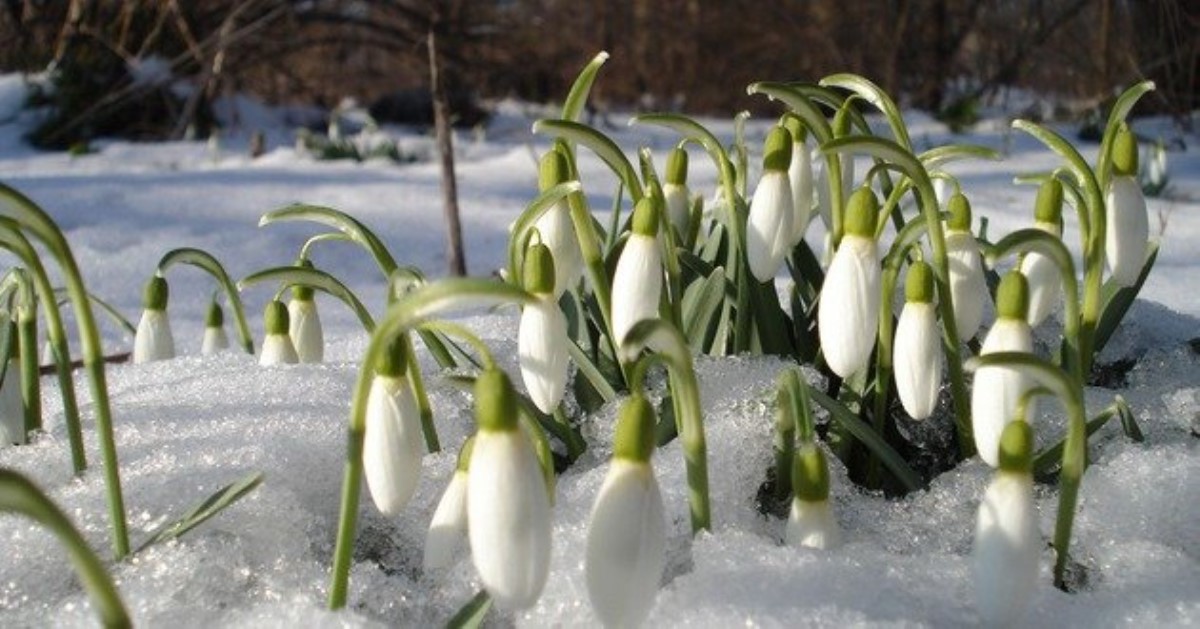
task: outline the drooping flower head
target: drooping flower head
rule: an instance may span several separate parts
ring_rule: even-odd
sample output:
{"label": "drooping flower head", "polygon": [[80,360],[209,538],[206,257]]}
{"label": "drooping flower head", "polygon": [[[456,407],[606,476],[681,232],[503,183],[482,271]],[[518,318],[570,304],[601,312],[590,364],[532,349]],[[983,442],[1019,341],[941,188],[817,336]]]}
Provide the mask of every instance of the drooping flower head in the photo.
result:
{"label": "drooping flower head", "polygon": [[[1060,271],[1052,259],[1038,252],[1029,252],[1022,258],[1019,268],[1028,280],[1030,295],[1028,321],[1031,327],[1039,326],[1058,306],[1063,291]],[[1035,227],[1057,237],[1062,237],[1062,210],[1063,194],[1062,185],[1056,178],[1046,179],[1039,189],[1035,207]]]}
{"label": "drooping flower head", "polygon": [[[1005,426],[1017,418],[1022,399],[1027,391],[1033,387],[1032,379],[1015,369],[998,365],[979,368],[975,374],[972,395],[972,410],[973,432],[977,452],[982,460],[995,468],[998,463],[1000,438]],[[1011,271],[1003,277],[997,290],[997,304],[998,318],[989,331],[981,348],[981,355],[999,352],[1033,352],[1032,332],[1027,320],[1029,293],[1027,279],[1017,271]],[[1035,405],[1030,400],[1023,415],[1033,415]]]}
{"label": "drooping flower head", "polygon": [[1127,127],[1117,133],[1112,155],[1113,172],[1105,198],[1106,212],[1106,259],[1114,281],[1123,286],[1131,286],[1136,283],[1144,262],[1148,248],[1149,230],[1147,210],[1143,191],[1136,179],[1138,168],[1138,150],[1135,136]]}
{"label": "drooping flower head", "polygon": [[950,216],[946,224],[945,241],[949,267],[950,288],[957,331],[959,340],[964,342],[974,337],[983,321],[984,307],[988,294],[979,245],[970,231],[972,220],[971,206],[966,196],[960,193],[954,193],[946,205]]}
{"label": "drooping flower head", "polygon": [[[288,305],[289,317],[289,334],[301,363],[320,363],[323,359],[324,344],[322,327],[314,296],[313,288],[303,285],[297,285],[292,288],[292,298]],[[304,268],[312,268],[312,261],[302,257],[296,264]]]}
{"label": "drooping flower head", "polygon": [[792,248],[802,240],[810,222],[814,206],[813,169],[810,148],[807,142],[807,130],[798,116],[788,116],[784,124],[792,136],[792,154],[788,172],[793,198],[793,233],[790,244]]}
{"label": "drooping flower head", "polygon": [[999,469],[985,492],[978,511],[973,555],[977,611],[984,625],[999,627],[1020,626],[1037,581],[1041,539],[1033,496],[1032,460],[1033,438],[1032,428],[1026,421],[1015,421],[1005,427],[999,446]]}
{"label": "drooping flower head", "polygon": [[855,191],[849,199],[845,223],[845,233],[827,272],[818,306],[818,330],[822,351],[826,362],[834,373],[844,378],[866,367],[876,339],[880,309],[881,271],[877,245],[874,234],[879,202],[870,188],[862,187]]}
{"label": "drooping flower head", "polygon": [[537,301],[524,306],[518,329],[518,356],[522,379],[532,401],[543,413],[552,414],[564,396],[568,374],[568,335],[566,319],[553,295],[555,272],[555,265],[550,248],[537,242],[529,247],[525,258],[524,275],[525,289],[537,297]]}
{"label": "drooping flower head", "polygon": [[793,237],[795,208],[788,172],[792,157],[792,134],[783,127],[776,126],[768,134],[764,145],[763,172],[751,201],[746,227],[746,254],[751,272],[760,283],[772,280],[790,251]]}
{"label": "drooping flower head", "polygon": [[686,150],[676,147],[669,153],[666,166],[665,181],[662,190],[668,219],[670,224],[675,231],[677,240],[684,243],[690,231],[691,195],[687,186],[688,156]]}
{"label": "drooping flower head", "polygon": [[[567,200],[561,200],[553,206],[547,209],[535,223],[535,227],[541,236],[541,240],[552,252],[555,262],[555,273],[554,294],[555,298],[577,283],[582,276],[583,266],[582,254],[571,218]],[[558,150],[550,150],[541,158],[539,170],[539,187],[543,192],[557,185],[571,180],[569,164],[564,156]]]}
{"label": "drooping flower head", "polygon": [[794,494],[785,533],[786,542],[793,546],[820,549],[832,549],[841,544],[841,531],[829,503],[829,484],[828,465],[823,451],[814,443],[808,442],[799,447],[793,460],[792,481]]}
{"label": "drooping flower head", "polygon": [[287,307],[281,302],[277,300],[271,300],[264,309],[264,320],[265,336],[260,357],[260,364],[265,366],[281,364],[295,364],[299,361],[295,348],[288,333],[289,327],[289,316]]}
{"label": "drooping flower head", "polygon": [[132,359],[134,363],[140,363],[173,358],[175,354],[174,342],[169,320],[166,312],[169,296],[169,287],[164,277],[155,274],[146,284],[143,295],[143,312],[137,328]]}
{"label": "drooping flower head", "polygon": [[906,302],[901,312],[895,333],[894,362],[894,371],[898,395],[905,410],[913,419],[925,419],[931,415],[936,406],[944,361],[937,321],[937,311],[933,304],[934,290],[933,271],[924,261],[917,261],[909,266],[905,289]]}
{"label": "drooping flower head", "polygon": [[657,318],[663,282],[662,258],[657,238],[661,210],[654,196],[647,196],[637,203],[632,220],[632,231],[619,258],[612,283],[612,318],[613,334],[618,345],[623,343],[628,331],[641,320]]}
{"label": "drooping flower head", "polygon": [[485,588],[500,607],[509,610],[523,609],[533,605],[543,589],[548,573],[551,543],[550,505],[545,481],[530,439],[519,427],[516,395],[507,376],[500,369],[489,369],[478,375],[475,386],[475,408],[479,429],[470,462],[467,491],[468,531],[473,562]]}
{"label": "drooping flower head", "polygon": [[585,566],[587,586],[592,606],[602,623],[610,627],[630,627],[639,625],[649,613],[657,593],[666,559],[666,525],[661,493],[650,462],[655,443],[654,433],[655,419],[653,408],[641,393],[635,393],[622,407],[616,428],[613,459],[592,509],[588,527]]}
{"label": "drooping flower head", "polygon": [[419,409],[407,376],[409,359],[406,341],[402,336],[396,336],[384,353],[375,369],[367,401],[363,452],[364,474],[372,500],[382,514],[393,517],[399,514],[414,493],[420,475],[423,446]]}
{"label": "drooping flower head", "polygon": [[468,516],[467,499],[468,470],[476,437],[469,437],[460,450],[455,471],[435,510],[427,534],[422,568],[426,571],[438,570],[449,566],[453,560],[462,540],[466,537]]}
{"label": "drooping flower head", "polygon": [[201,351],[202,355],[212,355],[229,347],[229,341],[224,328],[224,315],[221,307],[214,299],[210,304],[206,316]]}

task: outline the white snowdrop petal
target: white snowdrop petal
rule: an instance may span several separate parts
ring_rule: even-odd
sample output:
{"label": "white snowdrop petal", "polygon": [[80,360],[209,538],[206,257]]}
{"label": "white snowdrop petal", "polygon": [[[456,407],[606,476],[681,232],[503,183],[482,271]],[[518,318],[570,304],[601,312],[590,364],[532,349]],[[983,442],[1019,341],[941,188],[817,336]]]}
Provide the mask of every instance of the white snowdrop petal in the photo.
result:
{"label": "white snowdrop petal", "polygon": [[751,200],[746,228],[746,252],[751,272],[759,282],[766,282],[773,278],[790,250],[793,233],[794,202],[787,172],[767,170],[762,176]]}
{"label": "white snowdrop petal", "polygon": [[791,241],[793,247],[802,239],[807,229],[812,216],[813,206],[813,170],[810,150],[805,142],[795,142],[793,146],[792,158],[788,172],[793,198],[793,231]]}
{"label": "white snowdrop petal", "polygon": [[136,332],[132,360],[135,364],[174,358],[175,354],[174,342],[167,311],[159,310],[143,310]]}
{"label": "white snowdrop petal", "polygon": [[423,561],[423,567],[425,571],[439,570],[450,565],[467,533],[467,488],[468,476],[465,471],[456,470],[440,500],[435,510],[427,533]]}
{"label": "white snowdrop petal", "polygon": [[24,409],[20,387],[20,366],[18,361],[14,359],[9,359],[4,379],[0,386],[0,449],[13,444],[24,444],[26,441]]}
{"label": "white snowdrop petal", "polygon": [[548,574],[551,543],[550,510],[545,481],[528,437],[518,430],[504,432],[482,431],[478,434],[472,454],[467,488],[468,532],[473,562],[484,586],[499,606],[509,611],[531,607],[540,595]]}
{"label": "white snowdrop petal", "polygon": [[300,363],[320,363],[323,359],[324,341],[321,323],[315,301],[311,300],[293,300],[288,303],[289,319],[289,336],[292,340]]}
{"label": "white snowdrop petal", "polygon": [[902,309],[896,329],[893,354],[894,358],[894,372],[898,395],[907,413],[914,419],[924,419],[930,416],[936,406],[944,361],[937,321],[937,312],[933,304],[910,302]]}
{"label": "white snowdrop petal", "polygon": [[567,383],[569,355],[566,318],[555,302],[548,296],[534,303],[526,305],[521,316],[518,333],[518,356],[522,378],[531,399],[542,412],[549,414],[558,406],[564,395]]}
{"label": "white snowdrop petal", "polygon": [[989,298],[978,243],[972,235],[966,231],[952,230],[947,232],[945,239],[949,270],[950,287],[956,326],[960,341],[966,341],[974,337],[983,321],[984,305]]}
{"label": "white snowdrop petal", "polygon": [[672,227],[679,236],[683,237],[687,235],[690,219],[690,193],[686,185],[669,183],[663,185],[663,192],[668,219]]}
{"label": "white snowdrop petal", "polygon": [[1036,252],[1030,252],[1023,258],[1019,271],[1028,279],[1029,293],[1029,303],[1027,320],[1031,327],[1039,326],[1059,305],[1062,292],[1060,273],[1056,264],[1048,257]]}
{"label": "white snowdrop petal", "polygon": [[614,336],[622,342],[629,330],[640,321],[657,317],[662,284],[662,262],[657,242],[654,238],[636,233],[630,236],[619,259],[612,284],[612,321]]}
{"label": "white snowdrop petal", "polygon": [[824,358],[831,369],[840,376],[847,377],[865,367],[875,343],[880,309],[880,269],[877,248],[873,240],[849,234],[843,238],[841,245],[835,253],[825,278],[818,308],[818,330]]}
{"label": "white snowdrop petal", "polygon": [[556,298],[578,281],[582,275],[583,269],[582,255],[570,216],[569,205],[564,201],[560,201],[543,213],[534,224],[543,242],[551,251],[555,265],[555,277],[554,294]]}
{"label": "white snowdrop petal", "polygon": [[593,506],[588,527],[586,553],[586,580],[592,607],[605,626],[629,627],[638,625],[645,619],[653,605],[658,590],[666,560],[666,527],[663,503],[657,481],[649,464],[622,460],[614,460]]}
{"label": "white snowdrop petal", "polygon": [[230,347],[228,337],[223,327],[215,326],[210,327],[206,327],[203,336],[201,351],[202,355],[212,355]]}
{"label": "white snowdrop petal", "polygon": [[792,546],[826,550],[835,548],[841,545],[841,534],[840,527],[827,500],[817,501],[808,501],[794,498],[785,531],[785,541]]}
{"label": "white snowdrop petal", "polygon": [[1032,479],[1029,475],[1000,471],[987,488],[978,512],[973,555],[977,609],[981,620],[987,626],[1019,626],[1037,583],[1039,551],[1041,542],[1033,496]]}
{"label": "white snowdrop petal", "polygon": [[[1029,378],[1011,367],[982,367],[975,373],[972,394],[972,421],[976,449],[981,459],[993,467],[998,466],[999,442],[1004,426],[1015,417],[1022,395],[1034,385]],[[987,335],[981,349],[981,355],[1005,351],[1032,352],[1033,348],[1031,329],[1026,321],[1002,318],[997,320]],[[1031,400],[1028,407],[1028,417],[1033,417],[1036,403]]]}
{"label": "white snowdrop petal", "polygon": [[422,435],[417,405],[406,379],[376,376],[372,382],[367,401],[363,453],[364,473],[371,498],[381,513],[388,516],[397,516],[415,491],[420,474],[423,451]]}
{"label": "white snowdrop petal", "polygon": [[1105,251],[1108,265],[1114,280],[1124,286],[1131,286],[1136,282],[1147,252],[1149,235],[1148,217],[1144,195],[1137,181],[1128,176],[1114,176],[1106,195],[1107,221]]}
{"label": "white snowdrop petal", "polygon": [[298,356],[290,337],[284,334],[267,334],[264,339],[260,357],[260,365],[267,366],[283,364],[295,364],[299,362]]}

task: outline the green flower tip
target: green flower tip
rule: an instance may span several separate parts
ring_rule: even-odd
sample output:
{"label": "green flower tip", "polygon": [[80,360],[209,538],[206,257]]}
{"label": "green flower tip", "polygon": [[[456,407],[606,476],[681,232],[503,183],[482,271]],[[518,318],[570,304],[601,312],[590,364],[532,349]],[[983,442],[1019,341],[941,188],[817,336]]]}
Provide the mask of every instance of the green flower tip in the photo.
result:
{"label": "green flower tip", "polygon": [[653,407],[642,394],[638,393],[628,399],[621,408],[615,429],[613,458],[637,462],[648,463],[656,445],[655,434],[656,417]]}
{"label": "green flower tip", "polygon": [[764,145],[763,169],[767,171],[786,172],[789,168],[792,155],[792,135],[786,128],[779,126],[774,126],[767,136]]}
{"label": "green flower tip", "polygon": [[632,229],[635,234],[656,237],[658,233],[661,211],[658,200],[652,196],[646,196],[639,201],[635,208],[632,220]]}
{"label": "green flower tip", "polygon": [[916,261],[910,265],[906,279],[905,289],[906,301],[916,303],[931,303],[934,295],[934,279],[931,267],[925,261]]}
{"label": "green flower tip", "polygon": [[514,431],[518,429],[518,409],[515,392],[508,376],[503,370],[495,368],[486,370],[477,377],[474,388],[476,417],[480,431],[501,432]]}
{"label": "green flower tip", "polygon": [[551,250],[543,242],[529,245],[525,259],[523,273],[524,288],[529,292],[535,294],[548,294],[553,292],[555,280],[555,264]]}
{"label": "green flower tip", "polygon": [[970,203],[966,196],[960,192],[956,192],[949,200],[947,204],[947,210],[950,215],[947,224],[948,230],[965,231],[969,231],[972,220],[972,211]]}
{"label": "green flower tip", "polygon": [[143,298],[143,305],[144,309],[162,311],[166,310],[169,298],[169,287],[167,281],[162,276],[154,275],[147,283],[144,289]]}
{"label": "green flower tip", "polygon": [[827,501],[829,493],[829,476],[826,458],[822,450],[814,444],[810,442],[802,445],[797,451],[793,461],[792,476],[792,483],[796,498],[808,502]]}
{"label": "green flower tip", "polygon": [[570,180],[569,167],[566,158],[556,150],[551,150],[541,157],[539,171],[539,187],[543,191]]}
{"label": "green flower tip", "polygon": [[796,419],[792,411],[793,389],[791,375],[785,373],[780,380],[776,395],[775,427],[776,433],[790,440],[795,431]]}
{"label": "green flower tip", "polygon": [[1029,288],[1027,278],[1016,269],[1007,273],[1001,280],[996,293],[997,314],[999,318],[1025,320],[1029,302]]}
{"label": "green flower tip", "polygon": [[[314,289],[306,285],[293,285],[292,292],[293,299],[300,301],[313,301]],[[299,258],[294,266],[307,269],[315,268],[310,259],[305,258]]]}
{"label": "green flower tip", "polygon": [[287,335],[289,328],[289,316],[287,307],[280,300],[273,300],[267,304],[264,313],[264,318],[266,334],[271,335]]}
{"label": "green flower tip", "polygon": [[409,356],[408,345],[403,335],[397,335],[390,342],[376,364],[376,374],[383,377],[397,378],[405,375],[408,368]]}
{"label": "green flower tip", "polygon": [[474,434],[464,442],[459,452],[456,467],[456,471],[467,472],[469,469],[470,462],[476,440]]}
{"label": "green flower tip", "polygon": [[1063,189],[1061,182],[1054,178],[1049,178],[1042,183],[1038,191],[1035,204],[1035,220],[1057,225],[1062,223]]}
{"label": "green flower tip", "polygon": [[1028,474],[1032,469],[1032,456],[1034,441],[1032,427],[1026,421],[1015,420],[1009,422],[1003,430],[999,447],[999,469],[1008,472]]}
{"label": "green flower tip", "polygon": [[688,165],[688,154],[686,150],[676,147],[669,153],[666,168],[666,177],[665,181],[669,184],[682,185],[686,184]]}
{"label": "green flower tip", "polygon": [[873,190],[868,187],[864,186],[855,190],[851,195],[848,201],[844,228],[846,233],[868,238],[873,240],[875,236],[876,222],[879,209],[879,202]]}
{"label": "green flower tip", "polygon": [[803,143],[807,137],[807,129],[802,120],[797,115],[789,114],[785,116],[783,124],[786,129],[790,132],[794,144]]}
{"label": "green flower tip", "polygon": [[1117,176],[1135,176],[1138,169],[1138,147],[1136,137],[1132,131],[1126,126],[1122,125],[1115,138],[1112,154],[1113,173]]}
{"label": "green flower tip", "polygon": [[209,306],[206,316],[205,323],[206,327],[213,328],[218,328],[223,326],[224,322],[224,317],[223,310],[219,304],[215,301],[212,301]]}

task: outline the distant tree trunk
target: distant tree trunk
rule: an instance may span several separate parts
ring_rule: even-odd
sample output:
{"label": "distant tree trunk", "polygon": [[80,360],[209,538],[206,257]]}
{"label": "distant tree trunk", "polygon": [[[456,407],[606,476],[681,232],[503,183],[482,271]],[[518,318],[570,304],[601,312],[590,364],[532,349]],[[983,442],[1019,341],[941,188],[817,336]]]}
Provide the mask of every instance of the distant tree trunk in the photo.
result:
{"label": "distant tree trunk", "polygon": [[437,22],[435,21],[428,30],[427,43],[429,59],[431,90],[437,143],[441,160],[443,201],[447,227],[447,255],[448,273],[461,276],[467,273],[466,264],[463,250],[454,161],[452,132],[448,100],[442,74],[436,36]]}

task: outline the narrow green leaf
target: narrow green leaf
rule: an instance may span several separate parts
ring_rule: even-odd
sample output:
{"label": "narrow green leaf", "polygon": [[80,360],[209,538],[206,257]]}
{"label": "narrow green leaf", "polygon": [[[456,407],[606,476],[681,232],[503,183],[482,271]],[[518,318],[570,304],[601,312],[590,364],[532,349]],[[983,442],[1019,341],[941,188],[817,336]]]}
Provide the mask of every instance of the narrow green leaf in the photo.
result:
{"label": "narrow green leaf", "polygon": [[591,61],[584,67],[574,82],[564,103],[562,114],[562,119],[578,122],[585,108],[588,96],[601,66],[605,63],[609,56],[608,52],[602,51],[595,55]]}
{"label": "narrow green leaf", "polygon": [[375,321],[364,305],[349,289],[333,276],[320,269],[296,266],[282,266],[270,268],[255,272],[239,281],[236,289],[240,291],[261,282],[278,282],[286,287],[297,285],[305,286],[319,290],[339,299],[357,315],[361,324],[369,334],[375,327]]}
{"label": "narrow green leaf", "polygon": [[924,488],[925,484],[917,473],[910,468],[901,455],[894,450],[873,428],[841,404],[822,391],[809,386],[809,394],[812,400],[819,404],[828,411],[832,419],[870,450],[909,492]]}
{"label": "narrow green leaf", "polygon": [[575,341],[568,343],[568,352],[579,369],[578,374],[582,376],[603,399],[606,404],[618,398],[617,394],[613,387],[603,376],[600,370]]}
{"label": "narrow green leaf", "polygon": [[[110,303],[96,295],[89,292],[87,297],[90,301],[98,306],[107,316],[130,336],[136,336],[136,327],[114,306]],[[54,289],[54,293],[57,303],[60,307],[72,304],[69,294],[69,290],[64,287],[59,287]]]}
{"label": "narrow green leaf", "polygon": [[446,629],[476,629],[482,626],[484,620],[492,605],[492,600],[486,590],[481,590],[456,613],[446,624]]}
{"label": "narrow green leaf", "polygon": [[711,274],[701,281],[694,282],[686,289],[683,297],[682,308],[685,336],[688,340],[690,349],[695,352],[703,351],[707,333],[723,302],[728,288],[723,267],[717,267]]}
{"label": "narrow green leaf", "polygon": [[152,545],[178,538],[215,516],[254,490],[263,481],[263,474],[258,471],[220,489],[195,505],[178,518],[159,527],[151,535],[135,552],[139,552]]}
{"label": "narrow green leaf", "polygon": [[906,149],[911,150],[911,143],[905,124],[898,108],[889,95],[876,84],[861,76],[848,73],[841,73],[825,77],[820,81],[820,85],[838,87],[851,91],[868,102],[882,113],[887,120],[897,143]]}
{"label": "narrow green leaf", "polygon": [[538,120],[533,125],[532,129],[535,134],[542,134],[575,142],[590,149],[606,163],[629,192],[635,203],[645,195],[636,171],[622,150],[608,137],[595,129],[579,123],[567,120]]}
{"label": "narrow green leaf", "polygon": [[997,150],[985,146],[956,144],[936,147],[921,153],[917,157],[928,170],[933,170],[952,162],[967,159],[975,159],[998,160],[1004,156]]}
{"label": "narrow green leaf", "polygon": [[318,223],[338,230],[368,251],[379,267],[386,280],[398,266],[388,249],[374,233],[358,220],[338,210],[322,206],[303,204],[294,204],[266,213],[260,218],[259,226],[263,227],[276,222],[297,221],[306,221]]}
{"label": "narrow green leaf", "polygon": [[1097,163],[1096,173],[1102,187],[1107,185],[1111,172],[1111,159],[1113,146],[1120,124],[1124,122],[1138,101],[1146,94],[1155,89],[1154,81],[1143,81],[1132,86],[1120,95],[1114,104],[1107,122]]}
{"label": "narrow green leaf", "polygon": [[1096,329],[1094,344],[1094,353],[1098,354],[1102,351],[1140,292],[1156,260],[1159,249],[1159,243],[1153,241],[1148,250],[1146,259],[1134,285],[1126,287],[1118,285],[1111,279],[1105,282],[1101,291],[1101,312]]}

